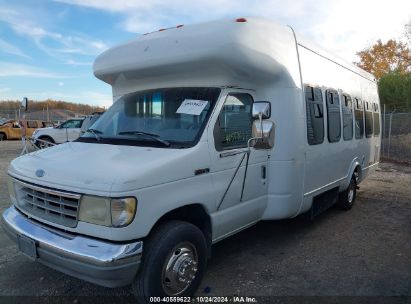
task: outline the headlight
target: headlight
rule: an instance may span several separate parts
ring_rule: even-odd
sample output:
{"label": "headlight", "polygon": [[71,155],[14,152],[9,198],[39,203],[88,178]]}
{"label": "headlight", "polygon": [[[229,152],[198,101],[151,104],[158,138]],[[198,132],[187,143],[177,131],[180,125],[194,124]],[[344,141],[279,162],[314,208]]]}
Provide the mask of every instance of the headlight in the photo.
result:
{"label": "headlight", "polygon": [[94,196],[83,196],[81,200],[80,205],[79,220],[82,221],[95,224],[107,226],[111,226],[110,207],[110,200],[107,198],[98,197]]}
{"label": "headlight", "polygon": [[131,223],[134,217],[136,210],[136,198],[119,198],[113,199],[101,197],[84,195],[82,198],[80,204],[79,220],[81,221],[99,225],[117,227],[124,227]]}
{"label": "headlight", "polygon": [[113,227],[123,227],[129,224],[133,220],[136,210],[136,198],[124,198],[122,199],[111,199],[111,222]]}

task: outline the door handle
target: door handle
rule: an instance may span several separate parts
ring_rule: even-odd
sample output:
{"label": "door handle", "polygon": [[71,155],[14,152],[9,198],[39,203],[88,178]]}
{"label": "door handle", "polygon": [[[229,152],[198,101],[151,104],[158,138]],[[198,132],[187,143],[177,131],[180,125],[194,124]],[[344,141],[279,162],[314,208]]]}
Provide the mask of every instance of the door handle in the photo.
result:
{"label": "door handle", "polygon": [[261,168],[261,178],[265,180],[266,178],[266,165],[262,165]]}

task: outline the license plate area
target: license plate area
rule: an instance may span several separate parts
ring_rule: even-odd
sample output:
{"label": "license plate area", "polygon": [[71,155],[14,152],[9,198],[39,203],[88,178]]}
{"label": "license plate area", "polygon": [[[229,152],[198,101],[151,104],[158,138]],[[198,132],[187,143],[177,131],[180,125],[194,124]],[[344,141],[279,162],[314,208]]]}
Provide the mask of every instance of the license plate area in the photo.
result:
{"label": "license plate area", "polygon": [[31,259],[31,260],[35,260],[37,257],[37,255],[36,244],[34,240],[24,236],[20,235],[19,234],[17,238],[18,240],[18,246],[21,252]]}

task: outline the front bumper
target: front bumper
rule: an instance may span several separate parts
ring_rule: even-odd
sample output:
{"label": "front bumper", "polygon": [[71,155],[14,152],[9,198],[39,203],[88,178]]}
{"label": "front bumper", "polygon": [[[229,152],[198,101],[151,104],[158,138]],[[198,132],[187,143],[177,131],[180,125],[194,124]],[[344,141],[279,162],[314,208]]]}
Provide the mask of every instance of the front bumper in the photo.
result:
{"label": "front bumper", "polygon": [[[143,246],[143,241],[138,241],[127,243],[113,243],[64,232],[41,224],[31,220],[21,213],[13,206],[4,211],[1,218],[1,223],[4,229],[11,239],[15,241],[24,253],[29,251],[35,253],[29,255],[34,259],[52,268],[67,274],[102,286],[111,287],[117,287],[127,285],[131,283],[136,275],[140,265]],[[22,245],[22,238],[28,240],[28,244],[34,243],[33,248],[27,250],[27,243]]]}

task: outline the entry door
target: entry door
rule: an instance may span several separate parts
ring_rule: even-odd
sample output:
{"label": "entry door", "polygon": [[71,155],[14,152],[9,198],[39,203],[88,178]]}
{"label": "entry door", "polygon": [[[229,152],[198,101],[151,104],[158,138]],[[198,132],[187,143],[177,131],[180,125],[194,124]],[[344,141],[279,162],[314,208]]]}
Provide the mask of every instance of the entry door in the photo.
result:
{"label": "entry door", "polygon": [[[214,116],[209,129],[209,138],[211,163],[210,171],[216,192],[216,205],[218,209],[213,218],[213,237],[219,238],[254,222],[260,219],[266,203],[267,185],[267,164],[268,150],[257,150],[251,147],[251,152],[247,155],[247,142],[252,136],[252,110],[253,98],[251,93],[234,91],[227,94],[222,105],[217,110],[219,114]],[[248,165],[246,171],[247,156],[248,158]]]}

